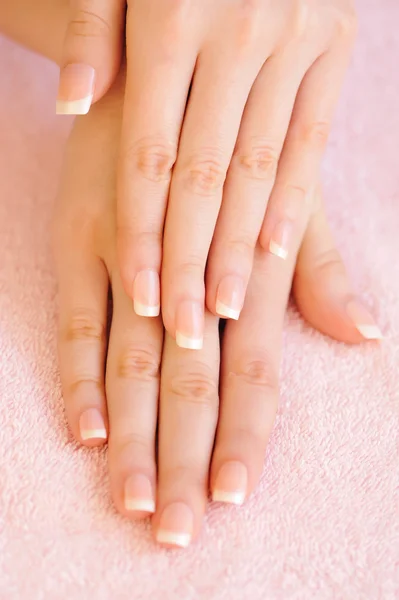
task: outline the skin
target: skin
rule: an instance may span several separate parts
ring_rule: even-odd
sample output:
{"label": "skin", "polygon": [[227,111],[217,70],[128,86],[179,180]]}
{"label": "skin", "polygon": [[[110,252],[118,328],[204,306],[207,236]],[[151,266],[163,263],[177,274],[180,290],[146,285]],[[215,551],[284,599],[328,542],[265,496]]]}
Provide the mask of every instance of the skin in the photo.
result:
{"label": "skin", "polygon": [[[108,442],[111,491],[117,509],[128,518],[146,518],[152,511],[126,509],[126,482],[132,477],[147,478],[155,501],[155,512],[152,519],[155,538],[164,545],[182,545],[181,540],[159,539],[159,532],[165,531],[167,515],[169,532],[189,533],[189,541],[198,535],[210,491],[214,494],[221,468],[227,464],[241,465],[247,473],[245,499],[256,486],[263,468],[265,451],[278,404],[278,376],[284,315],[291,285],[302,316],[321,331],[346,343],[359,343],[363,339],[347,311],[348,303],[356,300],[350,288],[343,265],[329,231],[318,186],[306,205],[290,256],[283,263],[258,244],[245,307],[239,322],[229,321],[220,343],[217,319],[210,311],[206,311],[204,348],[195,352],[179,348],[158,319],[145,319],[136,315],[121,278],[117,254],[117,212],[116,207],[117,161],[122,125],[122,110],[126,75],[122,72],[109,93],[96,105],[88,116],[76,120],[68,146],[56,209],[54,245],[59,285],[59,346],[61,378],[68,422],[76,439],[90,448]],[[58,36],[44,36],[41,22],[38,35],[31,29],[25,43],[55,60],[61,56]],[[103,417],[107,437],[82,439],[81,415],[93,409]],[[49,31],[62,31],[66,23],[61,1],[59,12],[43,11]],[[23,15],[8,23],[3,31],[23,42],[25,38],[20,26],[29,15],[29,6],[25,5]],[[0,27],[5,20],[0,8]],[[112,311],[107,301],[112,292]]]}
{"label": "skin", "polygon": [[[295,241],[306,213],[306,202],[317,184],[320,164],[357,27],[352,0],[138,0],[129,1],[126,19],[127,60],[127,81],[118,177],[117,239],[122,281],[127,294],[136,301],[139,293],[139,276],[152,271],[152,286],[159,293],[159,274],[162,279],[162,311],[165,328],[173,338],[178,332],[200,338],[205,304],[212,313],[237,318],[242,308],[258,242],[267,251],[276,250],[280,255],[295,254]],[[93,66],[96,72],[94,100],[102,96],[115,74],[120,55],[120,36],[125,17],[122,0],[73,0],[61,64],[80,62]]]}
{"label": "skin", "polygon": [[[175,528],[187,522],[187,509],[193,519],[188,531],[194,539],[198,534],[209,494],[214,488],[219,469],[226,463],[237,462],[245,466],[248,476],[245,498],[254,490],[262,471],[265,452],[278,404],[278,377],[282,332],[285,309],[294,275],[294,292],[304,316],[322,330],[338,339],[355,343],[363,339],[345,312],[345,305],[352,297],[342,263],[332,241],[318,193],[314,195],[296,242],[298,251],[305,228],[306,232],[295,268],[295,254],[282,266],[279,260],[258,246],[246,304],[239,322],[229,321],[219,349],[218,319],[208,311],[205,320],[205,341],[203,349],[196,352],[179,348],[172,337],[163,331],[161,320],[138,317],[122,284],[117,258],[116,237],[116,161],[121,123],[123,86],[119,83],[88,115],[77,120],[69,144],[58,204],[55,232],[57,267],[60,290],[60,365],[67,415],[73,433],[81,443],[91,446],[105,443],[101,439],[82,440],[79,428],[79,416],[90,407],[101,411],[109,433],[109,464],[113,497],[119,512],[131,518],[144,518],[149,512],[127,510],[124,505],[125,483],[129,475],[145,474],[156,497],[156,511],[153,517],[154,536],[158,536],[163,510],[176,505]],[[109,339],[107,335],[107,301],[109,284],[112,292],[113,309]],[[158,454],[156,450],[156,430],[158,426]]]}

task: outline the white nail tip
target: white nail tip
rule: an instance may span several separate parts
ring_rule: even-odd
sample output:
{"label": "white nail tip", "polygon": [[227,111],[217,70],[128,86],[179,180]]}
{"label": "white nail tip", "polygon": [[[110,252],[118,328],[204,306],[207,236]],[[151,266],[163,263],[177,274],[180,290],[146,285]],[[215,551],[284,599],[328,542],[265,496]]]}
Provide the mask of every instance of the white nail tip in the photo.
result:
{"label": "white nail tip", "polygon": [[181,334],[181,333],[177,332],[176,335],[176,342],[179,347],[187,349],[200,350],[202,349],[203,345],[203,341],[202,337],[201,339],[190,338]]}
{"label": "white nail tip", "polygon": [[165,530],[159,530],[157,533],[156,538],[159,543],[172,545],[177,546],[184,548],[188,547],[191,541],[191,535],[184,533],[177,533]]}
{"label": "white nail tip", "polygon": [[84,115],[88,113],[92,104],[93,94],[86,97],[75,101],[67,101],[57,100],[56,105],[56,115]]}
{"label": "white nail tip", "polygon": [[147,306],[140,303],[136,301],[134,301],[134,309],[135,313],[139,316],[148,317],[155,317],[159,316],[160,312],[160,305],[154,306]]}
{"label": "white nail tip", "polygon": [[288,255],[288,251],[283,248],[277,244],[272,240],[271,239],[269,246],[269,251],[274,255],[284,260],[286,260],[286,259]]}
{"label": "white nail tip", "polygon": [[214,490],[212,496],[213,501],[227,503],[235,505],[240,506],[244,503],[245,499],[245,492],[229,492],[221,490]]}
{"label": "white nail tip", "polygon": [[98,439],[106,439],[107,437],[107,433],[105,429],[94,429],[90,430],[82,430],[81,433],[81,437],[83,440]]}
{"label": "white nail tip", "polygon": [[361,334],[365,339],[372,340],[379,340],[383,339],[383,336],[381,330],[377,327],[379,326],[371,325],[365,325],[357,324],[356,327]]}
{"label": "white nail tip", "polygon": [[125,498],[125,506],[126,510],[153,513],[155,512],[155,502],[151,500],[140,499],[134,498]]}
{"label": "white nail tip", "polygon": [[219,316],[230,319],[237,320],[238,320],[240,315],[240,311],[238,310],[234,310],[230,308],[226,305],[218,301],[217,300],[216,307],[216,312]]}

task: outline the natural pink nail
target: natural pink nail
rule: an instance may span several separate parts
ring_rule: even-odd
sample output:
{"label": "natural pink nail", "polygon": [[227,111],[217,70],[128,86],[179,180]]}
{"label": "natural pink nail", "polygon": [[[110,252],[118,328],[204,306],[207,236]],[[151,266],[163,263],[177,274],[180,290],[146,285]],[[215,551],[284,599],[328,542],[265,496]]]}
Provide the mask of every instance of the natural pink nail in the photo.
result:
{"label": "natural pink nail", "polygon": [[157,272],[153,270],[143,270],[137,274],[134,283],[133,295],[134,301],[134,309],[137,315],[148,317],[157,317],[160,313],[160,287],[159,276]]}
{"label": "natural pink nail", "polygon": [[107,438],[107,433],[105,425],[104,420],[101,414],[98,410],[94,408],[90,408],[83,412],[80,417],[79,421],[79,425],[80,433],[82,440],[105,439]]}
{"label": "natural pink nail", "polygon": [[357,300],[349,302],[346,309],[349,317],[352,321],[357,329],[366,340],[381,340],[383,336],[375,320],[369,311]]}
{"label": "natural pink nail", "polygon": [[199,302],[183,301],[178,306],[176,316],[176,342],[179,347],[189,349],[201,349],[203,345],[204,319],[204,311],[203,306]]}
{"label": "natural pink nail", "polygon": [[155,504],[152,486],[150,480],[145,475],[139,474],[133,474],[125,481],[124,496],[125,509],[129,511],[155,513]]}
{"label": "natural pink nail", "polygon": [[247,493],[247,469],[243,464],[237,461],[228,461],[220,469],[217,475],[213,488],[212,500],[216,501],[238,505],[242,505],[244,503]]}
{"label": "natural pink nail", "polygon": [[284,260],[287,258],[293,232],[293,223],[287,219],[276,224],[275,228],[272,235],[269,245],[269,249],[272,254]]}
{"label": "natural pink nail", "polygon": [[56,107],[56,114],[69,115],[80,115],[87,114],[91,106],[94,92],[95,74],[94,68],[88,65],[79,63],[74,63],[67,65],[61,69]]}
{"label": "natural pink nail", "polygon": [[163,511],[160,518],[159,525],[156,535],[156,538],[159,543],[169,546],[187,547],[190,543],[192,538],[194,522],[193,514],[190,508],[185,504],[181,502],[176,502],[167,506]]}
{"label": "natural pink nail", "polygon": [[243,280],[235,276],[226,276],[221,282],[218,287],[216,305],[216,311],[219,316],[230,319],[238,320],[244,303],[245,290]]}

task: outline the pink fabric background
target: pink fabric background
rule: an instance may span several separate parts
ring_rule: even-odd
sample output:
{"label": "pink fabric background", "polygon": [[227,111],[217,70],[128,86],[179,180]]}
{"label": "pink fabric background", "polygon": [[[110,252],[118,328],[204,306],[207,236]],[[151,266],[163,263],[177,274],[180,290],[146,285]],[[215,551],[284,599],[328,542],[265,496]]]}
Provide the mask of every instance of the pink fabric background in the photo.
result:
{"label": "pink fabric background", "polygon": [[155,547],[146,524],[132,524],[117,515],[110,500],[105,451],[88,451],[75,445],[65,424],[57,370],[55,331],[55,286],[50,249],[51,212],[69,122],[53,116],[57,73],[53,66],[5,40],[0,40],[0,250],[0,599],[101,599],[312,600],[398,599],[399,593],[399,71],[398,0],[363,0],[360,8],[361,34],[325,165],[325,188],[334,232],[355,284],[377,317],[386,338],[380,347],[373,344],[352,348],[330,341],[305,325],[295,310],[290,308],[286,325],[281,404],[260,487],[243,509],[210,507],[200,541],[187,551],[166,551]]}

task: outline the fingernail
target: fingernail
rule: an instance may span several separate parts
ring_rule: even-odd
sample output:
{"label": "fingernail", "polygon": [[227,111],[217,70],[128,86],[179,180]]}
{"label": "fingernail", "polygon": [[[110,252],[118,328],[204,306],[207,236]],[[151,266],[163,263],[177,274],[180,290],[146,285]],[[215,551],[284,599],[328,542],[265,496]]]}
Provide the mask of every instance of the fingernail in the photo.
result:
{"label": "fingernail", "polygon": [[282,221],[276,225],[269,246],[269,251],[274,255],[284,260],[287,258],[292,235],[293,231],[293,223],[287,220],[286,221]]}
{"label": "fingernail", "polygon": [[156,535],[156,539],[159,543],[171,546],[176,546],[184,548],[190,544],[192,537],[194,520],[192,511],[185,503],[177,502],[166,507],[161,516],[158,530]]}
{"label": "fingernail", "polygon": [[217,293],[216,311],[219,316],[230,319],[238,320],[244,303],[245,290],[243,281],[239,278],[234,276],[228,276],[223,279],[219,285]]}
{"label": "fingernail", "polygon": [[178,346],[182,348],[199,350],[203,347],[204,313],[203,306],[197,302],[185,301],[179,304],[176,316],[176,341]]}
{"label": "fingernail", "polygon": [[139,474],[133,474],[125,481],[124,496],[124,504],[127,511],[135,511],[153,513],[155,512],[155,504],[151,482],[146,476]]}
{"label": "fingernail", "polygon": [[352,300],[347,306],[347,313],[357,329],[366,340],[380,340],[384,338],[381,331],[370,312],[357,300]]}
{"label": "fingernail", "polygon": [[237,461],[231,461],[224,464],[220,469],[216,478],[213,491],[212,498],[215,501],[238,505],[242,505],[245,500],[247,492],[247,469],[243,464]]}
{"label": "fingernail", "polygon": [[80,433],[82,440],[101,439],[107,439],[107,432],[105,426],[104,420],[101,414],[97,409],[92,408],[88,409],[81,414],[79,422]]}
{"label": "fingernail", "polygon": [[67,65],[61,70],[59,84],[56,106],[56,114],[63,115],[80,115],[87,114],[91,106],[94,92],[95,72],[94,68],[85,64],[75,63]]}
{"label": "fingernail", "polygon": [[138,273],[135,279],[133,293],[135,313],[140,316],[149,317],[157,317],[160,313],[160,287],[159,276],[157,272],[153,270],[145,270]]}

